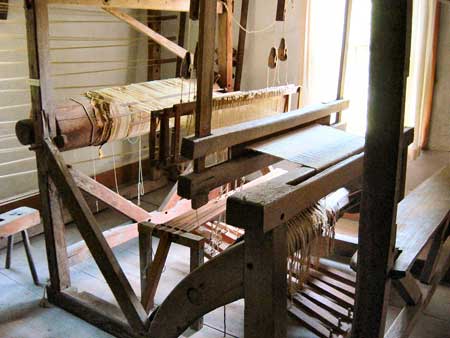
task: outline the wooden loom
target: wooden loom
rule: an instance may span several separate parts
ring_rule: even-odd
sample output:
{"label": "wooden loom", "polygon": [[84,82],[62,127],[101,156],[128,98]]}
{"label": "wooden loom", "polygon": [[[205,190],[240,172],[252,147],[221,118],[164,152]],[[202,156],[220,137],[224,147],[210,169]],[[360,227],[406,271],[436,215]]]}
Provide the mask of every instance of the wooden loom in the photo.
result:
{"label": "wooden loom", "polygon": [[[50,301],[115,335],[122,337],[177,337],[190,325],[211,310],[241,298],[245,298],[245,337],[286,337],[286,269],[285,222],[322,197],[352,181],[363,173],[363,149],[358,145],[337,154],[328,154],[320,167],[303,167],[292,173],[278,177],[261,187],[251,188],[228,199],[227,222],[246,230],[245,241],[235,245],[195,270],[175,288],[159,309],[149,314],[133,291],[98,226],[80,191],[79,186],[98,197],[110,202],[111,206],[142,223],[141,244],[150,240],[144,233],[149,215],[127,201],[112,197],[111,193],[65,165],[58,149],[50,139],[57,136],[55,110],[51,109],[47,78],[46,47],[46,1],[27,0],[30,52],[30,76],[41,84],[32,86],[34,129],[33,146],[38,158],[39,182],[43,206],[43,213],[51,282],[48,291]],[[180,195],[192,199],[192,206],[196,209],[208,204],[208,191],[279,161],[277,157],[250,150],[258,143],[279,134],[295,132],[301,136],[317,126],[304,126],[326,119],[330,114],[341,111],[348,105],[348,101],[340,100],[287,113],[277,118],[273,117],[216,130],[211,135],[214,37],[216,2],[207,0],[199,0],[200,31],[198,92],[195,111],[196,117],[195,138],[183,140],[182,155],[194,161],[194,173],[181,178],[178,189]],[[114,294],[121,310],[90,295],[80,295],[68,289],[70,285],[64,230],[59,204],[59,195],[70,210],[90,251]],[[333,336],[348,333],[348,324],[345,329],[341,323],[350,321],[353,302],[349,294],[356,281],[319,265],[314,276],[315,283],[322,286],[323,293],[309,293],[310,297],[320,298],[322,306],[341,314],[347,321],[327,316],[328,325],[334,326],[334,330],[323,331],[308,314],[297,309],[296,313],[303,323],[324,336]],[[380,122],[389,122],[393,115],[398,128],[389,133],[392,150],[397,157],[386,178],[396,177],[401,149],[405,152],[407,140],[401,136],[401,95],[393,95],[387,105],[380,104]],[[379,16],[374,22],[375,29],[382,27],[394,28],[388,23],[406,23],[407,14],[405,3],[386,5],[380,0],[374,5]],[[379,62],[380,67],[395,64],[385,72],[400,69],[400,80],[391,84],[375,84],[376,88],[402,88],[404,59],[390,58]],[[231,148],[231,158],[225,162],[213,167],[205,167],[205,156],[225,148]],[[401,29],[392,37],[393,53],[405,54],[405,31]],[[324,277],[341,281],[342,293],[330,301]],[[375,137],[369,135],[365,161],[380,152],[373,144]],[[297,301],[312,310],[314,304],[307,292],[299,295]],[[113,4],[135,6],[143,2],[116,0]],[[319,144],[313,151],[313,155],[324,154]],[[96,4],[100,1],[76,1],[76,3]],[[375,34],[373,41],[383,41],[383,37]],[[260,194],[266,187],[272,194]],[[357,310],[355,324],[360,325]],[[376,337],[372,333],[360,337]],[[346,302],[347,309],[339,303]],[[369,209],[375,205],[364,205]],[[357,289],[365,286],[356,284]]]}

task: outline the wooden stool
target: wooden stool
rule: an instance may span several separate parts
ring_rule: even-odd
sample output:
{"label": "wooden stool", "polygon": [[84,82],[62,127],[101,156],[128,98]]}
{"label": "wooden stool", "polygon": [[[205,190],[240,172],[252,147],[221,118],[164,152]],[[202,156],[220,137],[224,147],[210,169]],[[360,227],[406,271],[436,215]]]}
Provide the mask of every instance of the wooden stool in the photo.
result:
{"label": "wooden stool", "polygon": [[5,264],[5,268],[9,269],[11,265],[11,260],[14,241],[14,235],[20,232],[22,237],[23,242],[28,262],[34,283],[39,286],[39,282],[30,247],[30,243],[27,231],[27,229],[40,223],[40,215],[38,210],[26,207],[20,207],[0,215],[0,238],[7,238],[7,251]]}

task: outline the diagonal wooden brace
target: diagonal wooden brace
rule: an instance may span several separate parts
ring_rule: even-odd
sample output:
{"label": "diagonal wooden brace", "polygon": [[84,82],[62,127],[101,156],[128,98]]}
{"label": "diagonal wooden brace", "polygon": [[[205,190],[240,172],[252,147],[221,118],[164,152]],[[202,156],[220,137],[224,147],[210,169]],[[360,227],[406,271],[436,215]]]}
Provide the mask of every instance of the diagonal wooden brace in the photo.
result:
{"label": "diagonal wooden brace", "polygon": [[68,208],[83,238],[90,250],[92,255],[116,299],[131,327],[141,332],[145,331],[147,320],[147,314],[138,299],[112,251],[104,237],[88,205],[76,183],[66,166],[58,150],[49,139],[45,139],[44,144],[44,152],[49,168],[49,173],[55,182],[62,197],[63,202]]}

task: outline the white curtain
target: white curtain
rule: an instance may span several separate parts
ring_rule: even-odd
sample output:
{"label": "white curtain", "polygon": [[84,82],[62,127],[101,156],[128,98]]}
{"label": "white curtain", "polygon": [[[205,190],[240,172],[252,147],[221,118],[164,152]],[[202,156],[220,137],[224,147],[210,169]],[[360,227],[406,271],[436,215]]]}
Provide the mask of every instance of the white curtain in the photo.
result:
{"label": "white curtain", "polygon": [[432,71],[432,64],[433,42],[436,8],[437,0],[414,0],[413,11],[411,54],[410,73],[407,84],[406,103],[405,125],[415,127],[415,134],[414,143],[411,147],[410,153],[414,159],[420,154],[420,141],[422,134],[424,112],[426,108],[427,95],[432,95],[429,90],[433,80]]}

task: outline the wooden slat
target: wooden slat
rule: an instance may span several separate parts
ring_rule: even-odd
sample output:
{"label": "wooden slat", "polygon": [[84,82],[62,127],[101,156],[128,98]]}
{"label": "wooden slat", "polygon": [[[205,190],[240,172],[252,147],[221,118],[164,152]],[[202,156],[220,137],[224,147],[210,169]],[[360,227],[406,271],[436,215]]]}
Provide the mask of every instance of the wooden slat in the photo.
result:
{"label": "wooden slat", "polygon": [[298,294],[293,297],[297,305],[301,307],[306,311],[311,314],[322,322],[324,322],[329,325],[334,329],[344,333],[347,332],[350,327],[349,324],[343,323],[329,312],[324,309],[311,301],[307,298]]}
{"label": "wooden slat", "polygon": [[290,307],[288,310],[290,314],[300,321],[306,328],[310,330],[317,335],[322,338],[328,338],[333,337],[332,333],[329,329],[324,326],[317,320],[312,319],[310,316],[303,311],[295,307]]}
{"label": "wooden slat", "polygon": [[122,214],[137,222],[149,221],[150,217],[149,213],[145,210],[99,183],[95,180],[73,168],[69,168],[69,171],[77,185],[80,189],[99,200],[105,202],[110,207]]}
{"label": "wooden slat", "polygon": [[157,43],[161,46],[165,48],[180,58],[184,59],[188,51],[160,34],[156,32],[133,17],[117,9],[113,8],[106,8],[105,6],[104,10],[114,16],[128,24],[136,30],[144,34]]}
{"label": "wooden slat", "polygon": [[346,308],[333,301],[307,286],[305,286],[301,293],[301,294],[317,304],[321,307],[333,313],[339,317],[346,318],[347,320],[351,320],[353,314],[348,310],[351,308]]}
{"label": "wooden slat", "polygon": [[52,177],[55,181],[66,205],[71,213],[73,218],[76,223],[80,233],[90,249],[92,255],[121,308],[130,325],[137,330],[144,330],[148,316],[139,301],[113,253],[102,234],[96,220],[83,197],[74,180],[68,171],[56,147],[48,140],[45,141],[45,147],[48,158],[49,169]]}
{"label": "wooden slat", "polygon": [[422,294],[416,281],[409,271],[404,278],[393,280],[393,284],[394,286],[406,303],[408,305],[415,305],[422,301]]}
{"label": "wooden slat", "polygon": [[444,168],[421,184],[404,198],[398,205],[397,218],[398,227],[396,245],[402,252],[395,262],[393,270],[394,277],[401,277],[410,269],[415,259],[434,233],[446,220],[450,213],[450,165]]}
{"label": "wooden slat", "polygon": [[220,150],[236,145],[256,140],[263,137],[291,129],[314,121],[324,117],[332,113],[346,109],[349,105],[349,101],[343,100],[339,100],[323,104],[312,105],[304,108],[279,115],[264,118],[214,130],[213,134],[209,136],[204,136],[198,139],[195,138],[183,139],[182,147],[181,151],[183,156],[190,159],[195,159]]}
{"label": "wooden slat", "polygon": [[408,26],[412,12],[407,0],[398,1],[374,0],[372,4],[371,35],[370,49],[368,123],[366,137],[363,182],[363,192],[361,202],[361,215],[359,224],[357,290],[355,309],[355,316],[352,329],[352,337],[380,337],[384,336],[389,290],[389,274],[394,260],[396,225],[395,219],[399,194],[402,139],[402,133],[404,126],[404,101],[408,71],[409,49],[409,41]]}
{"label": "wooden slat", "polygon": [[[266,232],[291,219],[302,210],[310,206],[321,198],[350,182],[360,175],[362,171],[363,155],[361,154],[352,157],[308,179],[304,180],[305,173],[312,169],[306,168],[299,169],[299,176],[302,177],[301,183],[294,182],[285,182],[281,184],[275,180],[264,186],[251,189],[245,192],[238,192],[229,198],[227,204],[227,222],[232,225],[245,228],[253,226],[260,226]],[[296,204],[291,202],[296,200]]]}
{"label": "wooden slat", "polygon": [[319,280],[312,278],[306,283],[311,287],[316,289],[323,293],[329,297],[336,300],[339,303],[346,306],[347,307],[352,307],[354,306],[354,302],[353,298],[350,297],[343,293],[339,291],[335,288]]}
{"label": "wooden slat", "polygon": [[320,272],[313,269],[310,269],[310,274],[315,278],[331,286],[332,286],[342,292],[351,297],[354,297],[355,293],[355,287],[346,284],[333,278],[327,276]]}
{"label": "wooden slat", "polygon": [[153,0],[149,1],[135,0],[110,0],[106,1],[102,0],[48,0],[49,5],[50,4],[81,5],[86,6],[92,6],[108,8],[126,8],[143,9],[156,10],[171,11],[188,12],[189,10],[189,0]]}
{"label": "wooden slat", "polygon": [[343,282],[352,286],[356,286],[356,276],[354,276],[336,269],[320,264],[321,265],[315,267],[322,272],[332,277],[337,280],[339,280]]}

